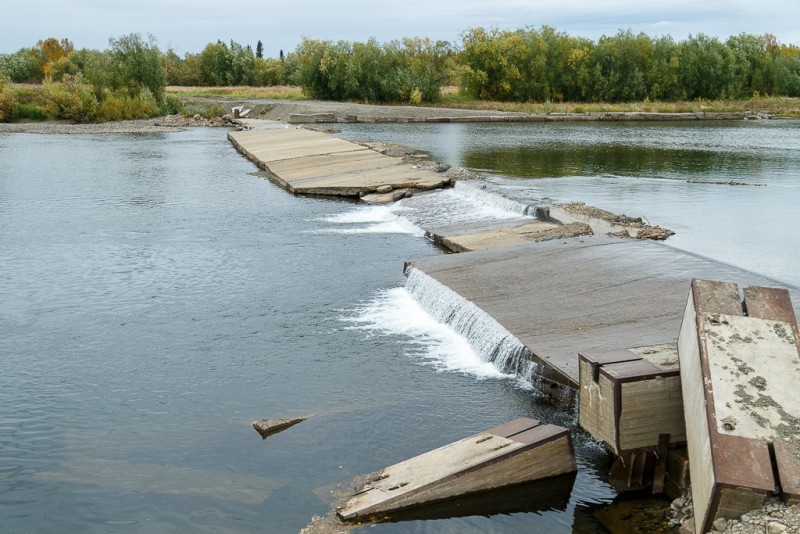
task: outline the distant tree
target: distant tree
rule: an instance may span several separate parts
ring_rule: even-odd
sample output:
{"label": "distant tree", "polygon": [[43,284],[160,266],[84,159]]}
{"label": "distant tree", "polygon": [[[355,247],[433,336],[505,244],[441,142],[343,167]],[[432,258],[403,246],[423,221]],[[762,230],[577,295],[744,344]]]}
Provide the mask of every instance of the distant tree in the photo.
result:
{"label": "distant tree", "polygon": [[44,79],[44,74],[42,69],[43,65],[39,59],[39,54],[37,49],[29,48],[23,48],[9,55],[0,55],[0,76],[4,76],[14,83],[39,83]]}
{"label": "distant tree", "polygon": [[54,66],[61,60],[67,59],[74,49],[73,43],[66,38],[58,39],[51,37],[37,42],[37,47],[39,51],[39,56],[42,63],[42,70],[46,76],[52,75],[54,68],[57,70],[64,70],[63,61],[60,69]]}
{"label": "distant tree", "polygon": [[729,98],[737,95],[736,59],[732,50],[715,38],[711,38],[702,34],[698,34],[681,43],[680,48],[679,81],[683,94],[683,98],[693,99],[702,98],[710,99]]}
{"label": "distant tree", "polygon": [[279,59],[282,61],[284,61],[284,51],[281,49],[279,53]]}
{"label": "distant tree", "polygon": [[149,90],[159,103],[163,101],[166,83],[166,72],[162,63],[161,54],[152,35],[145,41],[140,34],[133,33],[109,40],[111,55],[113,59],[113,68],[112,83],[115,89],[126,89],[131,96],[139,94],[143,88]]}
{"label": "distant tree", "polygon": [[263,58],[263,45],[260,39],[257,43],[256,50],[256,58],[261,59]]}

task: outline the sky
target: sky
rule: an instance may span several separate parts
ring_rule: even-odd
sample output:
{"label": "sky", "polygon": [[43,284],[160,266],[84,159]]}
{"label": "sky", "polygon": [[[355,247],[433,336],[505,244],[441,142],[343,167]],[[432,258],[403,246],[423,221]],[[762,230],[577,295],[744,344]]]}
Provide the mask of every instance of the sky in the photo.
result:
{"label": "sky", "polygon": [[473,27],[509,29],[547,25],[567,34],[596,40],[603,35],[613,35],[623,28],[653,36],[670,35],[679,40],[701,33],[722,39],[741,33],[773,33],[781,43],[800,45],[800,0],[480,0],[326,0],[283,0],[279,2],[243,0],[32,0],[25,2],[2,0],[3,6],[0,22],[0,53],[10,53],[48,37],[69,38],[77,48],[107,49],[109,38],[132,33],[153,34],[162,52],[172,48],[180,55],[200,52],[207,43],[232,40],[254,48],[259,40],[263,43],[265,57],[277,57],[280,51],[292,52],[303,37],[327,40],[365,41],[372,37],[381,42],[412,36],[425,37],[459,44],[461,32]]}

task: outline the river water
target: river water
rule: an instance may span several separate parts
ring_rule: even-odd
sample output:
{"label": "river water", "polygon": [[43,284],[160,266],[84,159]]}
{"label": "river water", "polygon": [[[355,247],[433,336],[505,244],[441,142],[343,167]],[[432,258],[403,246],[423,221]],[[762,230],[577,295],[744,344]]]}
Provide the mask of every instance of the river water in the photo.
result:
{"label": "river water", "polygon": [[[202,129],[172,134],[71,136],[0,135],[0,488],[0,530],[11,532],[296,532],[331,509],[331,491],[337,484],[522,415],[575,428],[574,418],[543,401],[532,384],[484,362],[464,338],[423,310],[417,297],[404,288],[403,260],[440,254],[396,207],[373,209],[345,202],[292,197],[254,173],[255,167],[232,150],[222,130]],[[797,282],[798,131],[794,124],[722,126],[690,134],[695,127],[671,127],[672,137],[695,136],[685,150],[690,153],[710,135],[728,141],[744,127],[751,151],[715,146],[695,167],[675,156],[672,166],[656,162],[665,146],[651,127],[556,126],[549,130],[499,127],[501,135],[485,126],[360,127],[344,134],[390,140],[431,150],[437,159],[482,170],[493,185],[522,199],[578,199],[610,208],[641,205],[651,222],[689,233],[680,246],[707,248],[687,214],[695,201],[714,214],[738,210],[739,195],[749,210],[735,217],[762,231],[749,243],[761,262],[739,263],[780,280]],[[569,492],[524,512],[399,523],[366,528],[381,532],[603,532],[594,513],[616,497],[602,478],[606,459],[600,448],[579,432],[573,432],[580,470]],[[312,419],[264,441],[249,427],[253,419],[313,414]],[[510,156],[552,138],[557,151],[574,151],[559,164],[537,166],[541,154]],[[600,162],[601,146],[614,131],[630,134],[619,158]],[[504,206],[454,203],[482,216],[513,217]],[[701,181],[766,182],[767,187],[685,184],[688,177]],[[499,155],[479,154],[480,139]],[[779,229],[779,247],[764,235]],[[737,234],[722,250],[751,237]],[[686,194],[687,189],[703,191],[703,200]],[[647,194],[659,196],[655,206],[646,204]]]}

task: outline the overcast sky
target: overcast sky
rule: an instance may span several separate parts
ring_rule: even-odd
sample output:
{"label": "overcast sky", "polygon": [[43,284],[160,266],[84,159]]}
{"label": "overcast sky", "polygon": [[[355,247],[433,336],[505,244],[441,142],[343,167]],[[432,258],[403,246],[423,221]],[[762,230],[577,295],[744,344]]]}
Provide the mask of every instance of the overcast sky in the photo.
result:
{"label": "overcast sky", "polygon": [[437,40],[460,42],[461,31],[477,26],[510,29],[548,25],[571,35],[595,39],[627,28],[653,36],[670,34],[678,41],[697,33],[723,38],[744,32],[756,34],[773,33],[781,43],[800,45],[800,0],[480,0],[372,0],[282,0],[278,2],[242,0],[4,0],[0,24],[0,52],[12,52],[48,37],[69,38],[77,48],[107,49],[109,39],[130,33],[153,34],[162,50],[173,49],[181,55],[187,52],[200,52],[207,42],[232,40],[255,47],[258,40],[263,42],[265,56],[277,56],[280,50],[293,51],[302,37],[331,40],[365,41],[372,36],[383,42],[407,36],[427,36]]}

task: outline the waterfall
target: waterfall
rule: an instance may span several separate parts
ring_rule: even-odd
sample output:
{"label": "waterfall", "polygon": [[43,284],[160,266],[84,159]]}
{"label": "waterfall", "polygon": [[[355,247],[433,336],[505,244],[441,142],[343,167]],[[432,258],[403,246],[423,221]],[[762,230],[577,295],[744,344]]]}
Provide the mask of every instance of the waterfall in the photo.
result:
{"label": "waterfall", "polygon": [[498,193],[493,192],[469,182],[463,181],[457,181],[454,187],[455,192],[466,198],[473,199],[477,202],[481,203],[502,211],[513,213],[519,216],[525,216],[532,215],[535,209],[533,206],[508,198]]}
{"label": "waterfall", "polygon": [[500,372],[514,374],[523,381],[532,385],[538,382],[537,364],[532,360],[530,352],[522,343],[488,314],[447,287],[418,269],[410,267],[406,270],[407,279],[405,289],[421,307],[436,320],[451,327],[457,333],[464,337],[481,360],[493,364]]}

